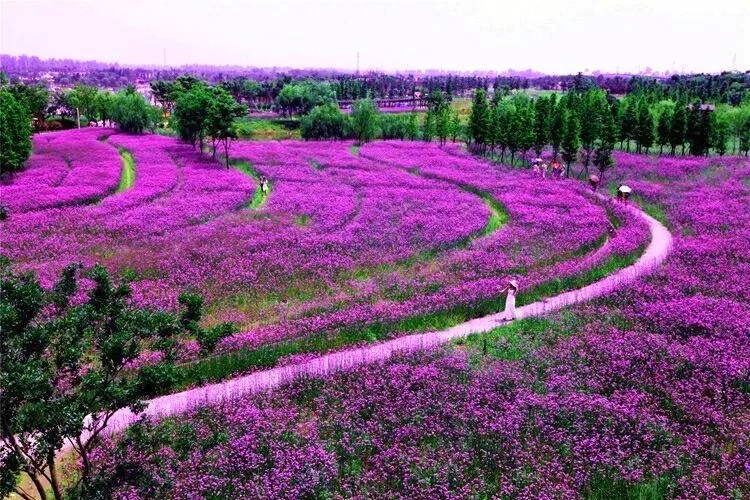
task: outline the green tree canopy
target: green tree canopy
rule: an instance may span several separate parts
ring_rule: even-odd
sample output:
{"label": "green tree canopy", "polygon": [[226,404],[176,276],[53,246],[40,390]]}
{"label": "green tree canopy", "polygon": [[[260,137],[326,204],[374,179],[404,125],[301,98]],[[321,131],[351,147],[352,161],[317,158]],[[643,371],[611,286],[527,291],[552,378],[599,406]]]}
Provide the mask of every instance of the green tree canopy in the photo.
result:
{"label": "green tree canopy", "polygon": [[[20,473],[27,473],[42,499],[49,498],[48,489],[56,500],[68,497],[91,498],[95,491],[89,490],[91,454],[111,418],[119,409],[129,408],[137,414],[144,409],[142,399],[170,386],[174,379],[174,362],[176,358],[176,335],[195,335],[203,349],[209,352],[221,336],[233,331],[229,324],[205,332],[198,325],[203,300],[187,293],[180,296],[180,303],[185,309],[180,317],[167,313],[128,306],[131,290],[127,284],[113,282],[106,270],[99,265],[83,273],[94,283],[83,303],[72,305],[71,298],[76,294],[81,273],[79,265],[66,266],[53,290],[44,290],[34,275],[12,273],[6,260],[0,266],[0,321],[3,331],[0,341],[0,375],[3,403],[0,407],[0,497],[16,491]],[[58,477],[57,453],[67,442],[80,459],[80,471],[66,493]],[[145,345],[163,354],[163,361],[135,374],[126,372],[129,363],[137,359]]]}
{"label": "green tree canopy", "polygon": [[362,99],[355,102],[353,108],[351,115],[351,122],[354,134],[361,145],[370,141],[376,136],[379,112],[372,99]]}
{"label": "green tree canopy", "polygon": [[117,93],[113,98],[111,110],[112,120],[116,122],[120,130],[129,133],[142,133],[147,129],[153,129],[154,125],[154,114],[146,99],[131,86]]}
{"label": "green tree canopy", "polygon": [[487,101],[486,92],[482,89],[477,89],[473,98],[469,123],[469,131],[475,147],[483,153],[490,141],[491,129],[491,118],[490,109]]}
{"label": "green tree canopy", "polygon": [[180,138],[184,141],[191,143],[195,149],[197,143],[202,148],[205,135],[205,130],[204,123],[206,111],[212,98],[209,88],[205,84],[202,83],[191,86],[190,90],[180,93],[175,102],[172,123]]}
{"label": "green tree canopy", "polygon": [[13,95],[17,102],[23,106],[31,115],[35,120],[38,126],[42,126],[48,114],[50,95],[49,91],[44,84],[28,85],[18,83],[6,88]]}
{"label": "green tree canopy", "polygon": [[334,87],[328,82],[319,82],[311,80],[298,83],[291,83],[284,85],[276,99],[276,104],[280,111],[284,114],[292,115],[297,114],[308,114],[314,107],[325,104],[336,102],[336,95]]}
{"label": "green tree canopy", "polygon": [[308,114],[302,117],[300,131],[302,138],[307,140],[312,139],[341,139],[344,137],[346,125],[346,118],[336,104],[329,103],[323,105],[317,106]]}
{"label": "green tree canopy", "polygon": [[21,170],[31,153],[32,146],[31,141],[31,117],[29,111],[8,91],[4,88],[0,88],[0,175]]}
{"label": "green tree canopy", "polygon": [[204,119],[204,126],[206,133],[212,140],[213,159],[216,160],[216,152],[217,144],[220,143],[224,146],[225,157],[228,167],[229,163],[229,147],[230,141],[236,138],[236,133],[233,125],[234,119],[242,116],[247,112],[247,108],[243,105],[237,103],[231,95],[221,87],[217,86],[210,89],[210,97]]}
{"label": "green tree canopy", "polygon": [[70,104],[89,120],[96,120],[96,101],[98,90],[96,87],[78,84],[69,92],[69,100]]}

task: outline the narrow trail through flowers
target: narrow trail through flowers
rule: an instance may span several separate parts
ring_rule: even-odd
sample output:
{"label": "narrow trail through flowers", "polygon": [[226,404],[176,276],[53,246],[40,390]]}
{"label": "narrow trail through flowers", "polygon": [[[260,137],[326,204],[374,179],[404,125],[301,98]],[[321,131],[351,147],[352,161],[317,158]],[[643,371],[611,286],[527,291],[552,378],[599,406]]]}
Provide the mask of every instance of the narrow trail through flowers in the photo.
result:
{"label": "narrow trail through flowers", "polygon": [[[179,414],[196,407],[227,401],[274,388],[304,376],[320,377],[338,371],[387,359],[395,353],[424,350],[473,334],[487,332],[508,323],[502,321],[502,313],[497,313],[462,323],[445,330],[407,336],[369,346],[331,353],[309,360],[254,373],[222,382],[156,398],[147,402],[147,408],[141,415],[164,417]],[[516,311],[518,319],[543,315],[570,305],[591,300],[610,293],[631,283],[654,270],[667,258],[672,246],[672,236],[664,225],[635,206],[629,205],[627,210],[644,220],[650,228],[651,240],[645,251],[635,263],[612,274],[595,283],[520,307]],[[112,416],[108,423],[107,432],[113,433],[123,430],[140,417],[124,408]]]}

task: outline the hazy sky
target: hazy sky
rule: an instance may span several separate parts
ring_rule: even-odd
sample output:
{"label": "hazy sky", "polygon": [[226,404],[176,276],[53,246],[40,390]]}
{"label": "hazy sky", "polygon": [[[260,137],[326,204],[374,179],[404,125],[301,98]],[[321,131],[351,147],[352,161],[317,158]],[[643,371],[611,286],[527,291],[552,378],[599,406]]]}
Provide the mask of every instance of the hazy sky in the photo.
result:
{"label": "hazy sky", "polygon": [[274,0],[0,0],[0,53],[45,57],[91,59],[129,64],[162,64],[164,49],[168,66],[195,63],[270,66],[355,68],[359,51],[361,69],[399,70],[404,69],[479,70],[532,69],[552,73],[600,70],[634,72],[650,67],[655,70],[716,72],[728,69],[750,70],[750,0]]}

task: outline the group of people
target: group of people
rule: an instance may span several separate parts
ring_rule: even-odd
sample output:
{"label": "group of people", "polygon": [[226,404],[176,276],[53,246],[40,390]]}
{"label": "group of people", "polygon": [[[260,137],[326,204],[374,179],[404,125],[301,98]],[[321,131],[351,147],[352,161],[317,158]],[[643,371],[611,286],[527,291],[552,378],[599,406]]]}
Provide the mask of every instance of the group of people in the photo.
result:
{"label": "group of people", "polygon": [[532,163],[532,170],[535,175],[544,178],[546,178],[550,169],[552,178],[557,179],[564,177],[564,170],[562,164],[556,159],[553,160],[550,165],[544,162],[542,158],[536,158]]}
{"label": "group of people", "polygon": [[[632,189],[628,186],[624,184],[620,184],[617,189],[616,194],[616,200],[625,204],[627,204]],[[592,189],[592,191],[596,191],[598,186],[600,182],[600,177],[596,175],[589,175],[589,183]]]}

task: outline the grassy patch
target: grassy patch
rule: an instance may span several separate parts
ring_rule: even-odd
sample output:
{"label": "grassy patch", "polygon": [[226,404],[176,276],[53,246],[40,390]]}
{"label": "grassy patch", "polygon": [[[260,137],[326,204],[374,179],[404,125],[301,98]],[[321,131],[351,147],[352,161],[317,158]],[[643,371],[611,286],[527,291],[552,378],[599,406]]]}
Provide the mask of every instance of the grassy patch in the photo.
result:
{"label": "grassy patch", "polygon": [[455,340],[455,344],[467,347],[483,356],[489,356],[493,358],[505,360],[520,360],[531,348],[530,344],[536,344],[544,332],[549,329],[551,321],[546,318],[525,318],[481,334],[473,334],[463,339]]}
{"label": "grassy patch", "polygon": [[268,192],[264,193],[260,187],[260,174],[255,170],[250,162],[240,159],[231,159],[230,164],[242,172],[254,179],[256,184],[256,188],[253,197],[247,205],[248,208],[253,209],[258,209],[265,203],[272,189],[272,185],[270,180],[268,184]]}
{"label": "grassy patch", "polygon": [[620,480],[616,480],[606,477],[597,477],[592,479],[586,497],[589,500],[660,500],[667,497],[669,492],[670,487],[674,482],[666,477],[662,476],[656,478],[636,483],[627,482]]}
{"label": "grassy patch", "polygon": [[158,127],[154,129],[154,133],[155,133],[162,136],[175,138],[179,136],[178,135],[177,133],[174,129],[170,128],[164,128]]}
{"label": "grassy patch", "polygon": [[135,180],[135,163],[134,158],[130,152],[124,148],[119,147],[117,148],[122,159],[123,165],[120,182],[117,189],[117,192],[121,192],[133,187]]}
{"label": "grassy patch", "polygon": [[305,214],[300,214],[302,215],[297,216],[294,221],[295,225],[302,226],[306,226],[309,224],[310,218],[309,216]]}
{"label": "grassy patch", "polygon": [[349,152],[354,156],[359,156],[360,145],[355,144],[351,146]]}
{"label": "grassy patch", "polygon": [[665,227],[670,228],[666,210],[661,204],[653,202],[648,202],[642,199],[643,198],[638,198],[637,201],[642,210],[665,226]]}
{"label": "grassy patch", "polygon": [[234,122],[235,129],[239,138],[244,139],[269,140],[297,139],[301,138],[299,130],[299,121],[295,120],[286,120],[263,118],[256,118],[249,117],[239,119]]}

